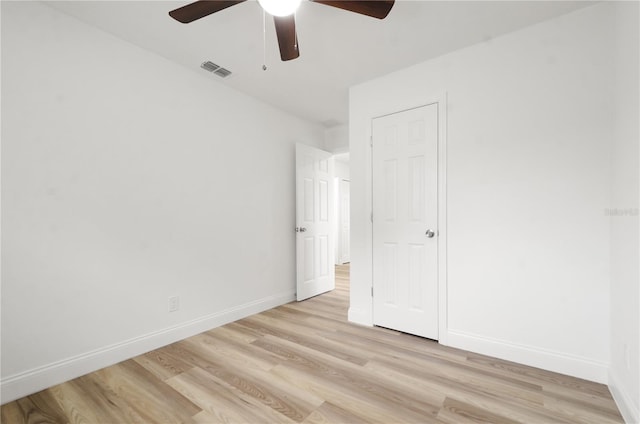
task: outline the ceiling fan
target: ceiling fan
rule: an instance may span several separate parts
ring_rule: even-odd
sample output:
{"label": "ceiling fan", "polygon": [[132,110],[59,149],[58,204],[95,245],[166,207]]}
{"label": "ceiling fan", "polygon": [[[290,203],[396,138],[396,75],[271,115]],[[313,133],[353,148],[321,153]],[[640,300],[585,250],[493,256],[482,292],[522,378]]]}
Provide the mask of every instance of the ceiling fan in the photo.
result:
{"label": "ceiling fan", "polygon": [[[275,27],[282,61],[288,61],[299,57],[299,48],[295,26],[295,20],[294,13],[301,0],[258,0],[263,9],[274,17]],[[243,2],[247,0],[199,0],[169,12],[171,17],[182,23],[189,23],[214,13]],[[393,6],[395,0],[374,0],[370,1],[360,0],[344,1],[322,0],[307,0],[311,2],[322,4],[383,20],[388,14]]]}

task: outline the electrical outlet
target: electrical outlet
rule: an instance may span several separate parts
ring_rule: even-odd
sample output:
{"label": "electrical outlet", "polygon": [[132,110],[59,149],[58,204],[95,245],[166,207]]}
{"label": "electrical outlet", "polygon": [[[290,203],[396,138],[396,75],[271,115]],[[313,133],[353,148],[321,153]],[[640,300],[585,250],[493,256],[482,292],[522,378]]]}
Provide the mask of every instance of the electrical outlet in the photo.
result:
{"label": "electrical outlet", "polygon": [[168,298],[168,312],[174,312],[178,310],[179,308],[179,297],[177,296],[173,296]]}

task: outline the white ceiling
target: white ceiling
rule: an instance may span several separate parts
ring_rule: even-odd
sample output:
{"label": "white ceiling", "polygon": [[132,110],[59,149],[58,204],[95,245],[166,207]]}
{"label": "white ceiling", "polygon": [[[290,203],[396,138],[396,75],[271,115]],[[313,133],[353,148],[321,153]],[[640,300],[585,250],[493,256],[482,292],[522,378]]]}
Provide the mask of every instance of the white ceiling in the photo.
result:
{"label": "white ceiling", "polygon": [[[348,87],[479,42],[487,41],[497,36],[591,4],[584,1],[435,1],[398,0],[386,20],[378,20],[319,4],[303,1],[296,15],[297,30],[301,55],[297,60],[280,62],[272,19],[267,15],[266,38],[266,71],[262,71],[263,59],[263,12],[256,0],[239,4],[189,24],[181,24],[169,17],[168,12],[191,1],[148,1],[84,1],[46,2],[51,6],[74,17],[222,83],[305,119],[330,127],[346,123],[348,119]],[[199,65],[207,59],[232,71],[232,76],[222,79],[201,69]]]}

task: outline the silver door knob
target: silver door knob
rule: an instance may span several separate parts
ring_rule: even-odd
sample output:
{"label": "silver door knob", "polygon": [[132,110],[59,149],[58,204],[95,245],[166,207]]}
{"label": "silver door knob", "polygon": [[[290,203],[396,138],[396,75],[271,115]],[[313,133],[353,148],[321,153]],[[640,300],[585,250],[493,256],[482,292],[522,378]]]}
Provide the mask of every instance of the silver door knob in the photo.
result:
{"label": "silver door knob", "polygon": [[435,232],[432,230],[428,229],[425,234],[428,238],[433,238],[435,236]]}
{"label": "silver door knob", "polygon": [[297,232],[305,232],[308,230],[304,227],[296,227],[295,230]]}

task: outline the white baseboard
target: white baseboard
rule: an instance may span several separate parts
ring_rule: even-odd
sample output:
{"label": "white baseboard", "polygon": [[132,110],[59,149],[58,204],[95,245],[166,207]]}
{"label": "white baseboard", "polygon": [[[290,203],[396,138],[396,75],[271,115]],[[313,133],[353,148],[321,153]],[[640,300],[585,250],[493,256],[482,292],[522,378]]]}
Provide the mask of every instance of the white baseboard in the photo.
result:
{"label": "white baseboard", "polygon": [[348,311],[348,321],[357,324],[371,327],[373,324],[371,318],[371,314],[361,309],[350,307]]}
{"label": "white baseboard", "polygon": [[608,364],[577,356],[530,346],[521,345],[454,330],[447,330],[447,345],[458,348],[510,361],[588,380],[604,384],[608,384]]}
{"label": "white baseboard", "polygon": [[627,424],[636,424],[640,423],[640,405],[634,403],[632,398],[622,385],[620,384],[620,380],[614,372],[610,370],[609,375],[609,388],[618,408]]}
{"label": "white baseboard", "polygon": [[261,299],[221,311],[167,328],[92,351],[4,378],[0,382],[0,403],[3,404],[37,392],[47,388],[139,355],[217,327],[295,300],[295,293],[286,293]]}

